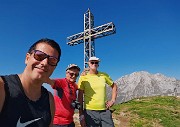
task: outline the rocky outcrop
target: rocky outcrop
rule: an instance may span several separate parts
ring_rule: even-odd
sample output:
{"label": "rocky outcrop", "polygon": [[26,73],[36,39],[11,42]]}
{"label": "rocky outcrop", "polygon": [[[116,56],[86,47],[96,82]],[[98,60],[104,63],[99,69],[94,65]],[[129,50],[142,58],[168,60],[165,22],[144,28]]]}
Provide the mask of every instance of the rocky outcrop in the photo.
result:
{"label": "rocky outcrop", "polygon": [[[129,75],[122,76],[122,77],[115,81],[117,83],[118,87],[118,93],[116,103],[119,103],[126,102],[132,99],[141,97],[154,96],[160,95],[163,96],[180,96],[180,81],[174,78],[164,76],[164,75],[159,73],[155,74],[151,74],[145,71],[141,71],[139,72],[135,72]],[[111,89],[107,88],[107,96],[110,97],[111,95]]]}

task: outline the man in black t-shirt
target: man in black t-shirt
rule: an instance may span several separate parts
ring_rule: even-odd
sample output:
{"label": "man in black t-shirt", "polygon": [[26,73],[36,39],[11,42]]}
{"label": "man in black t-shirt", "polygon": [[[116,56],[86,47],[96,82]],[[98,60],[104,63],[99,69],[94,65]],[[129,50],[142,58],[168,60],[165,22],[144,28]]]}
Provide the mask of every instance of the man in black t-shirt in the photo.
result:
{"label": "man in black t-shirt", "polygon": [[26,55],[25,62],[26,66],[24,70],[21,74],[8,75],[0,77],[0,126],[3,127],[51,127],[52,125],[55,110],[54,105],[54,100],[52,94],[49,92],[42,86],[48,77],[49,78],[55,69],[60,59],[61,54],[61,50],[59,44],[53,40],[45,38],[38,41],[33,44],[30,48]]}

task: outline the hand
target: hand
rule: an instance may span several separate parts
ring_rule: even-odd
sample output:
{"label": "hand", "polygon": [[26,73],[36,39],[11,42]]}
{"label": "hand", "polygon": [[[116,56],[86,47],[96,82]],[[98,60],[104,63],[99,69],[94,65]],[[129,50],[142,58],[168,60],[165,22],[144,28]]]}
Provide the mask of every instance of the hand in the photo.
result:
{"label": "hand", "polygon": [[107,101],[106,104],[106,108],[108,109],[113,106],[115,101],[114,101],[110,100],[112,101]]}
{"label": "hand", "polygon": [[85,119],[84,119],[80,121],[81,127],[86,127]]}
{"label": "hand", "polygon": [[88,71],[89,73],[89,68],[85,68],[81,74],[81,76],[83,76],[87,75]]}
{"label": "hand", "polygon": [[86,125],[84,115],[80,115],[79,121],[80,120],[81,127],[86,127]]}

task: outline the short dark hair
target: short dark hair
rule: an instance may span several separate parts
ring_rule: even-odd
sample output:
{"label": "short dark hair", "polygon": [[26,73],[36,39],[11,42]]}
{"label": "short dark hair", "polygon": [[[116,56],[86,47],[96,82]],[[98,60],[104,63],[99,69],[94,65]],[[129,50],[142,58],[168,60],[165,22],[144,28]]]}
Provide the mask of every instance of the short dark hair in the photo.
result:
{"label": "short dark hair", "polygon": [[45,38],[43,38],[41,39],[36,42],[29,48],[28,53],[30,53],[34,50],[36,49],[37,44],[41,43],[45,43],[49,45],[53,48],[56,49],[59,54],[58,59],[59,62],[61,54],[61,49],[58,43],[55,41],[51,39]]}

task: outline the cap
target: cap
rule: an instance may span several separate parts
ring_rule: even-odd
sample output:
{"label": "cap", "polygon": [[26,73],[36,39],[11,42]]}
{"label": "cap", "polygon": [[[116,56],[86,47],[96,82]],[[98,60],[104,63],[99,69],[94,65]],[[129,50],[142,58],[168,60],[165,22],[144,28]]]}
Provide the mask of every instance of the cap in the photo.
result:
{"label": "cap", "polygon": [[67,68],[66,67],[66,71],[72,68],[77,68],[80,72],[80,67],[79,69],[78,65],[74,64],[69,64]]}
{"label": "cap", "polygon": [[92,57],[90,57],[89,61],[96,61],[100,62],[100,59],[94,56]]}

